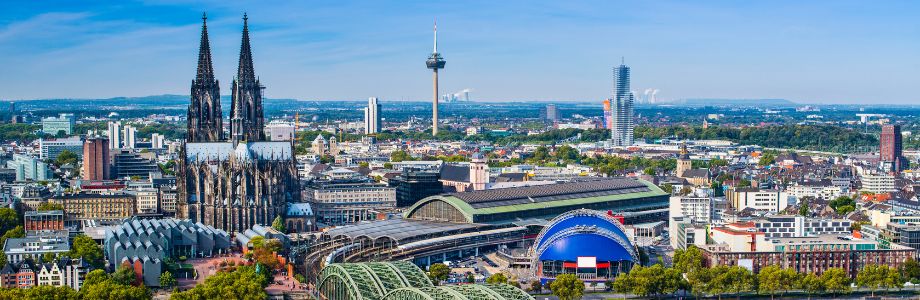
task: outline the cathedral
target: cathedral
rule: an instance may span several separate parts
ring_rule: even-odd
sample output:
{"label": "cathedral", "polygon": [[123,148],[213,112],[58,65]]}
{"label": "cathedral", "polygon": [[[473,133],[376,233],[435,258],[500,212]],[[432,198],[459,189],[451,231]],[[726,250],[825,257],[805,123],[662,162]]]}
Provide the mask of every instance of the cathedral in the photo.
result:
{"label": "cathedral", "polygon": [[196,78],[192,81],[190,104],[188,110],[187,141],[182,148],[177,178],[177,182],[180,195],[178,217],[184,218],[230,232],[242,232],[256,224],[269,225],[278,216],[284,217],[287,203],[300,202],[300,191],[292,142],[272,142],[265,139],[262,100],[262,86],[255,75],[248,28],[248,19],[245,15],[237,76],[232,83],[229,138],[224,133],[218,81],[214,74],[207,31],[206,16],[203,20]]}

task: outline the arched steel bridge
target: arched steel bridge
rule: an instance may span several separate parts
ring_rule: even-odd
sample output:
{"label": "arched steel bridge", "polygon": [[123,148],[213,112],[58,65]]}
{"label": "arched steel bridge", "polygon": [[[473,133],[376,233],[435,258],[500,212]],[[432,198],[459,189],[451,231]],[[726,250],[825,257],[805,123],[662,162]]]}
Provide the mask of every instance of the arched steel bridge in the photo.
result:
{"label": "arched steel bridge", "polygon": [[406,262],[373,262],[371,263],[344,263],[330,264],[322,270],[317,289],[320,293],[320,299],[327,300],[535,300],[532,296],[519,289],[506,284],[479,284],[434,286],[423,271],[413,264]]}

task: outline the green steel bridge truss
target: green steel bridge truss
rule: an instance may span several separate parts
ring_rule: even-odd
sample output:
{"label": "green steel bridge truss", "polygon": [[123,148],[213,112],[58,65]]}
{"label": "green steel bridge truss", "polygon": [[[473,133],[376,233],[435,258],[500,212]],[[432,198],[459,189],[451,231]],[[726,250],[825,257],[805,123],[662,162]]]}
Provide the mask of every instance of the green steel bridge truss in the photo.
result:
{"label": "green steel bridge truss", "polygon": [[330,300],[535,300],[532,296],[517,288],[506,284],[478,284],[434,286],[424,272],[412,263],[401,261],[395,262],[343,263],[330,264],[322,270],[318,286],[321,299]]}

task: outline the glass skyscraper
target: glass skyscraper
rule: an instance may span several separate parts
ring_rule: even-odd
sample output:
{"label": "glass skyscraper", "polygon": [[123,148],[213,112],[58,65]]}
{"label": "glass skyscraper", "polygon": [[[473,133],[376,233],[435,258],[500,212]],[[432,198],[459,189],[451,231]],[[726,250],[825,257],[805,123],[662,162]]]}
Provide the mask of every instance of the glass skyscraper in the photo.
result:
{"label": "glass skyscraper", "polygon": [[623,63],[614,69],[614,91],[611,103],[611,124],[611,142],[612,146],[629,146],[633,144],[634,140],[633,132],[634,128],[633,108],[634,102],[634,96],[630,90],[630,68]]}

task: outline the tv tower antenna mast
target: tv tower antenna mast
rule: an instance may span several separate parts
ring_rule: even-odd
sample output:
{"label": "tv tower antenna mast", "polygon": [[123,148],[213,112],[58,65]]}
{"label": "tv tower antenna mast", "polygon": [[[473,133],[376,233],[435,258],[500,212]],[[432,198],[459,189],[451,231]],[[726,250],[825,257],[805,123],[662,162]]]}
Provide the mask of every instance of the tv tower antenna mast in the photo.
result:
{"label": "tv tower antenna mast", "polygon": [[434,38],[433,51],[426,61],[427,68],[433,70],[433,85],[432,128],[432,134],[433,136],[437,135],[438,131],[438,70],[444,68],[446,62],[438,52],[437,45],[437,26],[435,21],[434,28]]}

